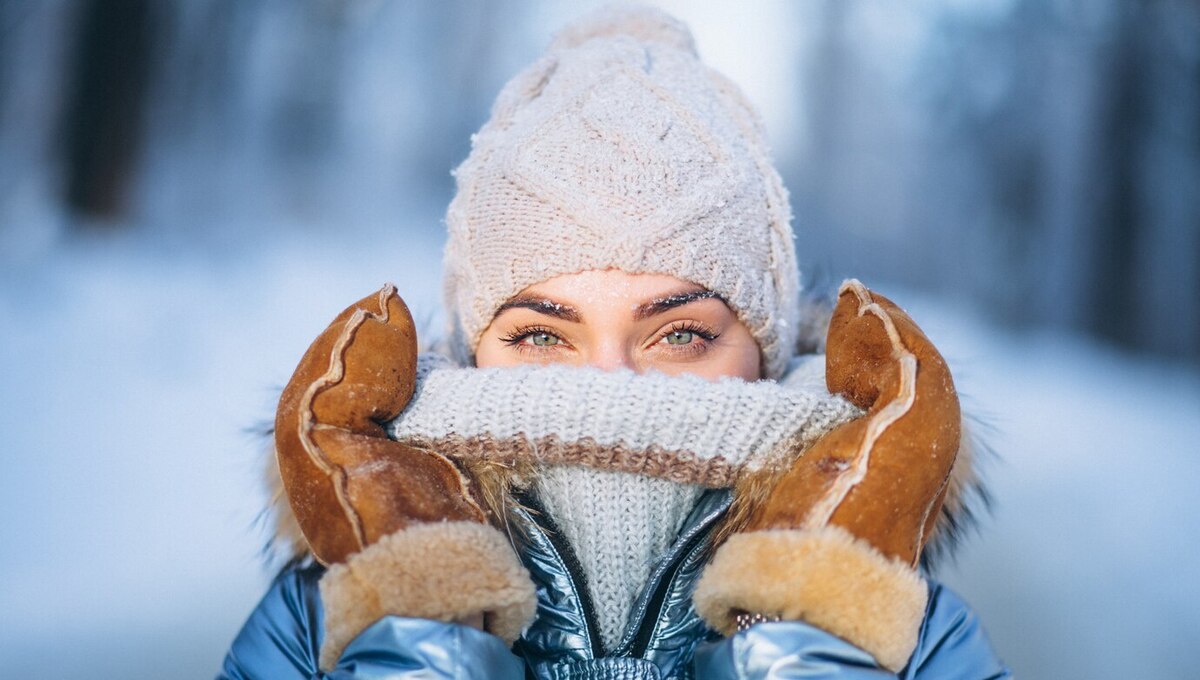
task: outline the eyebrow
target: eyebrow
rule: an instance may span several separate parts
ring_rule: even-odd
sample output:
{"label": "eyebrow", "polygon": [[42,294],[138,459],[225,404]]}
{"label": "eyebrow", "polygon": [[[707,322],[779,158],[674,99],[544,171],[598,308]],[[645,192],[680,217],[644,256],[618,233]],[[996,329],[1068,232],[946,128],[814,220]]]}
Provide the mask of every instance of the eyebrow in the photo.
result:
{"label": "eyebrow", "polygon": [[713,291],[702,288],[677,292],[664,297],[655,299],[637,306],[634,311],[634,320],[638,321],[699,300],[716,298],[724,302],[723,298]]}
{"label": "eyebrow", "polygon": [[[652,316],[704,299],[717,299],[725,302],[724,298],[713,291],[702,288],[697,288],[673,293],[641,304],[634,308],[633,316],[635,321],[640,321]],[[574,323],[580,323],[583,317],[577,309],[569,305],[547,298],[528,296],[517,296],[499,306],[494,316],[498,316],[506,310],[517,308],[526,309]]]}
{"label": "eyebrow", "polygon": [[581,323],[582,317],[574,307],[546,298],[541,298],[525,296],[518,296],[502,304],[497,310],[495,317],[509,309],[520,308],[526,309],[574,323]]}

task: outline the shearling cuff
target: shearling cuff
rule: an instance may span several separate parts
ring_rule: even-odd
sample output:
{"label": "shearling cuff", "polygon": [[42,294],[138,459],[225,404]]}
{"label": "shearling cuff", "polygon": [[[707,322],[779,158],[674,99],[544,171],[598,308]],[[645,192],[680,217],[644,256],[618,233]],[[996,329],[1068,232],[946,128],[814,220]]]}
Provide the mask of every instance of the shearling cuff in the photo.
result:
{"label": "shearling cuff", "polygon": [[331,671],[346,645],[363,630],[387,614],[453,622],[483,612],[486,629],[511,645],[531,622],[536,612],[536,594],[531,579],[502,533],[490,526],[473,522],[458,521],[414,525],[383,538],[349,558],[346,563],[331,566],[319,583],[324,609],[324,639],[320,654],[320,668]]}
{"label": "shearling cuff", "polygon": [[736,631],[735,616],[739,611],[775,615],[786,620],[803,620],[851,642],[873,655],[879,663],[895,673],[904,667],[915,648],[928,597],[927,585],[914,569],[900,561],[887,558],[870,544],[833,525],[817,529],[793,530],[765,530],[733,535],[717,552],[698,584],[693,598],[699,615],[721,633],[729,636]]}

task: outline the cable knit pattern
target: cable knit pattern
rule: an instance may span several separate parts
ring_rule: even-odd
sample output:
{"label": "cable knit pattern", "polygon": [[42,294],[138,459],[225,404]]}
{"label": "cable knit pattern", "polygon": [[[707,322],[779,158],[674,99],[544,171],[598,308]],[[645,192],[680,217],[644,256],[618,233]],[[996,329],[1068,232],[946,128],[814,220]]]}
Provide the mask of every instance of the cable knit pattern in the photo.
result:
{"label": "cable knit pattern", "polygon": [[860,413],[853,405],[813,383],[814,368],[824,357],[797,360],[787,380],[748,382],[736,379],[707,380],[691,375],[671,376],[559,366],[499,368],[458,368],[442,356],[426,353],[419,358],[416,391],[408,408],[387,426],[391,437],[459,459],[532,460],[545,464],[570,464],[642,474],[671,481],[716,488],[731,486],[741,474],[789,463],[788,454],[806,448],[823,434]]}
{"label": "cable knit pattern", "polygon": [[699,61],[686,26],[656,9],[609,9],[565,29],[544,56],[508,83],[493,106],[492,117],[473,138],[471,155],[456,171],[458,191],[445,216],[449,232],[444,261],[446,302],[452,344],[459,360],[469,364],[481,335],[501,304],[527,287],[559,275],[613,268],[628,272],[666,274],[702,285],[722,296],[760,345],[766,377],[777,378],[784,372],[799,328],[798,277],[787,195],[772,164],[759,119],[737,87]]}

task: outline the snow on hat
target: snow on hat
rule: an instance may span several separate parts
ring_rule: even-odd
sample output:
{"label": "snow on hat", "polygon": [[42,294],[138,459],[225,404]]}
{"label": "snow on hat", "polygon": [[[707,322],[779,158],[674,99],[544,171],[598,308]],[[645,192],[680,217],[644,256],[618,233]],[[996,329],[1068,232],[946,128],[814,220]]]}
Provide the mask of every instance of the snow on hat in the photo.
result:
{"label": "snow on hat", "polygon": [[460,359],[471,361],[482,334],[501,305],[524,288],[560,275],[613,268],[632,273],[668,274],[703,286],[723,297],[760,345],[766,377],[779,378],[792,355],[797,332],[799,286],[787,194],[769,157],[760,119],[735,85],[700,62],[689,29],[677,19],[647,7],[608,7],[561,30],[542,57],[507,83],[494,104],[490,119],[472,139],[471,154],[456,171],[458,189],[446,216],[449,235],[443,264],[451,343]]}

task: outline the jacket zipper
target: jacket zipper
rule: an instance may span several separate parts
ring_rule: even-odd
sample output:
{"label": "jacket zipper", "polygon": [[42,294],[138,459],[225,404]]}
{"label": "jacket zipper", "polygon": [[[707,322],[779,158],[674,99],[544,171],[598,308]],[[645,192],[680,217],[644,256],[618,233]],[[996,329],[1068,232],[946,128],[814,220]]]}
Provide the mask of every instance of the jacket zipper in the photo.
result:
{"label": "jacket zipper", "polygon": [[[712,532],[731,504],[731,497],[727,494],[724,499],[719,500],[708,509],[705,517],[696,525],[690,528],[690,534],[680,548],[674,552],[675,558],[667,572],[662,574],[654,586],[654,593],[643,610],[635,637],[628,644],[628,649],[622,654],[643,658],[658,626],[665,600],[668,594],[674,590],[680,570],[691,561],[697,550],[704,548]],[[697,503],[705,503],[705,497]]]}
{"label": "jacket zipper", "polygon": [[586,629],[587,638],[590,644],[593,658],[600,658],[605,652],[598,630],[598,621],[588,587],[585,573],[572,547],[563,537],[560,530],[537,499],[531,493],[521,492],[516,494],[516,499],[519,504],[531,510],[529,517],[546,538],[557,553],[564,568],[578,595]]}
{"label": "jacket zipper", "polygon": [[685,544],[680,557],[658,583],[654,594],[645,610],[643,618],[639,623],[638,633],[630,647],[629,656],[643,658],[660,620],[663,606],[667,596],[675,587],[678,574],[683,565],[689,561],[700,543],[704,543],[711,532],[711,524],[691,537]]}

